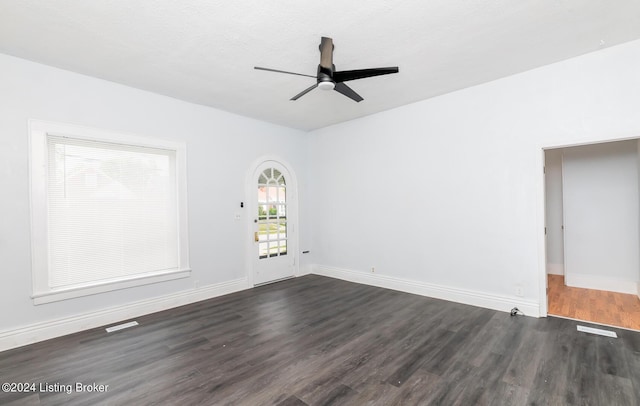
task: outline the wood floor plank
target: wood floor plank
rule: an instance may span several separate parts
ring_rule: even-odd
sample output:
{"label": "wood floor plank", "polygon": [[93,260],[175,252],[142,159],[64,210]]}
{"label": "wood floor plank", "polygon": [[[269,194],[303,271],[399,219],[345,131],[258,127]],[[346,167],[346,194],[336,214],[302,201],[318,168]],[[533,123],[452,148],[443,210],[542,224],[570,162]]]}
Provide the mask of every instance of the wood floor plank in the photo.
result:
{"label": "wood floor plank", "polygon": [[486,404],[496,406],[505,405],[503,406],[518,405],[526,405],[531,391],[529,389],[514,385],[498,382],[489,392]]}
{"label": "wood floor plank", "polygon": [[[577,332],[575,321],[556,318],[512,317],[505,313],[317,276],[309,275],[137,318],[140,326],[107,334],[103,327],[0,353],[0,375],[3,381],[72,384],[78,382],[110,385],[107,392],[76,393],[72,392],[0,393],[0,404],[25,405],[269,405],[292,406],[337,405],[502,405],[549,404],[640,405],[640,333],[614,329],[620,338],[616,339]],[[620,307],[628,306],[628,298],[616,299],[602,293],[597,300],[613,300]],[[557,298],[561,306],[572,306],[567,300]]]}
{"label": "wood floor plank", "polygon": [[277,406],[309,406],[304,402],[295,396],[292,395],[280,403],[277,403]]}
{"label": "wood floor plank", "polygon": [[511,358],[511,361],[507,367],[505,373],[502,378],[502,381],[511,385],[529,389],[533,387],[534,381],[544,345],[544,333],[532,330],[525,335]]}

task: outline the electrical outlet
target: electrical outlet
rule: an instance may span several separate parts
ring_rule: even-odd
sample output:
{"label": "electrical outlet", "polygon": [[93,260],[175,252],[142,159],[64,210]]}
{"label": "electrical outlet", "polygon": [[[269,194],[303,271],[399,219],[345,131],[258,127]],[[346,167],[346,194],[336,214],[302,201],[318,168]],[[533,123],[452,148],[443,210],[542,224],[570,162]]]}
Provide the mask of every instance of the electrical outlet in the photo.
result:
{"label": "electrical outlet", "polygon": [[375,267],[371,267],[371,272],[374,273],[375,273]]}
{"label": "electrical outlet", "polygon": [[523,289],[522,285],[516,285],[515,288],[515,295],[519,297],[523,297],[524,295]]}

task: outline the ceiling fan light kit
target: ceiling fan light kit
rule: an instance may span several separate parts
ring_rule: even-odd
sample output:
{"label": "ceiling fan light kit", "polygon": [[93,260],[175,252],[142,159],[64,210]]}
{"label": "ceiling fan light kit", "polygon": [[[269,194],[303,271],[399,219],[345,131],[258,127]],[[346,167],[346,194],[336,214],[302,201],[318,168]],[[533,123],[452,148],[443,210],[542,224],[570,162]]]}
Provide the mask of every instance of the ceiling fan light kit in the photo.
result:
{"label": "ceiling fan light kit", "polygon": [[318,83],[318,88],[322,90],[334,90],[336,84],[331,81],[324,81]]}
{"label": "ceiling fan light kit", "polygon": [[289,100],[295,101],[317,87],[323,90],[334,90],[355,101],[359,102],[364,99],[343,82],[375,76],[398,73],[398,67],[373,68],[344,71],[336,71],[333,62],[333,51],[334,47],[332,38],[322,37],[319,47],[320,51],[320,63],[318,67],[316,76],[273,69],[254,66],[254,69],[295,75],[316,78],[316,83],[293,97]]}

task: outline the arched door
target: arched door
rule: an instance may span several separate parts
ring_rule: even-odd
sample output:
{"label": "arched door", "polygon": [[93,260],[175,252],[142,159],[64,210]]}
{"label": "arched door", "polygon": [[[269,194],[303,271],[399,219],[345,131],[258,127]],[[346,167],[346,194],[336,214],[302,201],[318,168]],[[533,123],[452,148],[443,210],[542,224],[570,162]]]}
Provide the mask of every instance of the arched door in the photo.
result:
{"label": "arched door", "polygon": [[294,276],[296,251],[294,234],[296,225],[295,221],[297,212],[295,183],[286,167],[277,161],[270,160],[262,162],[255,170],[253,180],[254,201],[253,226],[253,280],[255,285],[266,283]]}

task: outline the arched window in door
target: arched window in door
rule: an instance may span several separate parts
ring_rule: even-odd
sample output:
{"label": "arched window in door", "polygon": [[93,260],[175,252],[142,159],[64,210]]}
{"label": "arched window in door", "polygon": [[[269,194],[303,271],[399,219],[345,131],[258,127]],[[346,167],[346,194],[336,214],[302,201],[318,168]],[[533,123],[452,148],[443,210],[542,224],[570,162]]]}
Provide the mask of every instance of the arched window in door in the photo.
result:
{"label": "arched window in door", "polygon": [[287,254],[287,213],[286,182],[282,173],[278,169],[270,167],[264,170],[260,175],[258,179],[258,253],[259,259],[282,256]]}

